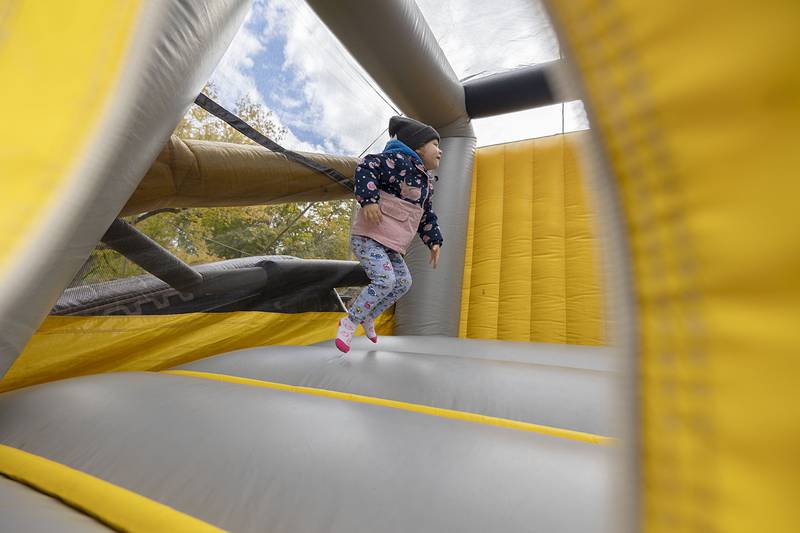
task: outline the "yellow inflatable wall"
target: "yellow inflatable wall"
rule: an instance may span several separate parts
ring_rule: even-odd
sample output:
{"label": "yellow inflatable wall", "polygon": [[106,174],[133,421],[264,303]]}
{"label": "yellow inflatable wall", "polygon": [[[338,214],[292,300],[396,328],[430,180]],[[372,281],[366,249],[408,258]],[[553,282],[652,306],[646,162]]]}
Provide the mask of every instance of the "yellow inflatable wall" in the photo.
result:
{"label": "yellow inflatable wall", "polygon": [[579,132],[480,148],[476,154],[467,239],[460,328],[460,337],[517,341],[529,341],[594,345],[605,344],[599,263],[596,257],[591,215],[588,208],[578,165],[577,147],[585,133]]}
{"label": "yellow inflatable wall", "polygon": [[[151,371],[169,368],[225,352],[265,345],[308,345],[331,339],[335,334],[337,323],[344,313],[312,312],[297,314],[240,311],[225,313],[191,313],[171,315],[137,316],[49,316],[29,341],[24,350],[0,382],[0,393],[34,384],[83,375],[117,371]],[[378,335],[392,335],[394,315],[393,309],[381,315],[376,324]],[[360,327],[356,335],[364,335]]]}
{"label": "yellow inflatable wall", "polygon": [[[127,1],[116,4],[96,2],[82,10],[71,3],[27,3],[23,6],[9,6],[1,11],[4,45],[0,54],[0,74],[5,81],[3,99],[15,103],[4,108],[7,123],[16,127],[0,129],[0,146],[6,147],[0,154],[5,179],[13,179],[0,199],[0,276],[5,276],[13,261],[23,261],[24,248],[31,245],[25,238],[41,230],[38,226],[75,177],[70,171],[96,128],[122,68],[141,2]],[[59,25],[48,26],[48,20],[59,20]],[[92,31],[96,27],[107,28],[104,32]]]}
{"label": "yellow inflatable wall", "polygon": [[787,0],[766,3],[617,0],[603,1],[551,0],[551,12],[586,92],[584,101],[607,156],[623,207],[631,256],[639,324],[639,380],[641,439],[642,530],[648,533],[797,531],[800,521],[797,500],[800,459],[800,406],[797,393],[800,368],[800,225],[798,215],[800,152],[800,69],[798,65],[800,2]]}

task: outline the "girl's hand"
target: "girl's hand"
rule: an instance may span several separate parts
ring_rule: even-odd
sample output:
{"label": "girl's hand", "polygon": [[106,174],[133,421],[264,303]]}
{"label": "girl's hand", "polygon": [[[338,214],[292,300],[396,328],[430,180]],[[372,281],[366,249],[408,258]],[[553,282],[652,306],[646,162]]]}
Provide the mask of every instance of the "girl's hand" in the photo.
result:
{"label": "girl's hand", "polygon": [[436,244],[431,247],[430,252],[430,258],[429,263],[432,264],[433,268],[436,269],[438,265],[439,257],[440,245]]}
{"label": "girl's hand", "polygon": [[382,214],[378,204],[368,204],[362,207],[365,217],[368,222],[376,225],[382,223]]}

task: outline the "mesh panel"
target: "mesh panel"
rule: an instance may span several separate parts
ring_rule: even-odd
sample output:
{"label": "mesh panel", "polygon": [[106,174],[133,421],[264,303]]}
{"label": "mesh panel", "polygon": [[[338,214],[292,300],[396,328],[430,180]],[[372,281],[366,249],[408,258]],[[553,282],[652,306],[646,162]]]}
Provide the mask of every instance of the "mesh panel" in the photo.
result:
{"label": "mesh panel", "polygon": [[[342,303],[334,289],[342,286],[342,279],[355,279],[360,286],[363,277],[349,250],[349,227],[355,205],[352,200],[327,202],[202,208],[163,208],[124,218],[131,233],[146,235],[135,243],[114,244],[108,237],[99,243],[56,304],[52,312],[59,315],[92,314],[162,314],[192,312],[254,310],[286,312],[340,311]],[[175,134],[183,138],[222,142],[254,144],[250,140],[198,107],[192,107],[177,126]],[[280,143],[289,133],[266,107],[244,96],[231,110],[255,128]],[[175,269],[187,269],[186,264],[219,286],[219,271],[242,270],[237,274],[225,273],[222,287],[185,287],[171,282]],[[204,90],[212,98],[218,97],[218,89],[211,83]]]}

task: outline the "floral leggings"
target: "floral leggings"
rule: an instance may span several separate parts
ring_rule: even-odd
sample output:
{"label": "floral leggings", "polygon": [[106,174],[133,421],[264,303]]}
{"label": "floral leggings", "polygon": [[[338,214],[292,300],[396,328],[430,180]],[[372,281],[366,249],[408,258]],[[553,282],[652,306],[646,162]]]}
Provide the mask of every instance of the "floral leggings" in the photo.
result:
{"label": "floral leggings", "polygon": [[410,289],[412,280],[407,266],[401,254],[388,249],[379,243],[367,237],[352,235],[351,240],[351,246],[372,283],[364,288],[351,306],[348,315],[351,321],[356,324],[360,324],[367,318],[375,319],[393,304]]}

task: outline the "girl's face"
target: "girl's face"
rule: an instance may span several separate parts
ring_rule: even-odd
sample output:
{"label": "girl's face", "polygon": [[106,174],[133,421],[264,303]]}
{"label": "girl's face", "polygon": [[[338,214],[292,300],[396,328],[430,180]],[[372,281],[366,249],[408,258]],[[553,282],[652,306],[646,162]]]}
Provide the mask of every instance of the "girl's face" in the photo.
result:
{"label": "girl's face", "polygon": [[427,170],[434,170],[438,168],[442,156],[442,152],[439,147],[439,139],[434,139],[416,150],[422,159]]}

